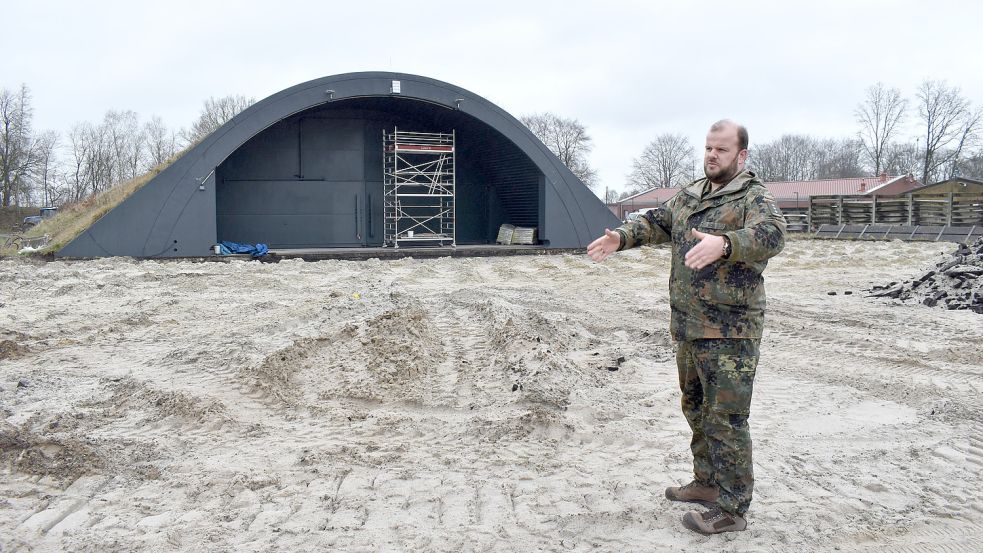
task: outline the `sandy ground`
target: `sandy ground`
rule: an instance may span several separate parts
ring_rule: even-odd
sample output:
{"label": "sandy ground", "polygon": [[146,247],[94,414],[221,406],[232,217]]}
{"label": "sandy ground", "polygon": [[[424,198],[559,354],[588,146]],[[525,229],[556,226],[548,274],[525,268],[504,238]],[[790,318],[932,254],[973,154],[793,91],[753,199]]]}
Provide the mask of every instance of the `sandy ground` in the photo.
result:
{"label": "sandy ground", "polygon": [[355,262],[210,263],[109,260],[41,263],[6,259],[0,268],[0,551],[797,551],[982,551],[983,538],[983,316],[864,296],[861,289],[919,275],[955,249],[954,244],[832,242],[793,240],[767,270],[769,309],[752,409],[756,486],[747,532],[704,538],[680,526],[688,507],[664,500],[664,487],[690,480],[689,433],[681,413],[668,322],[668,249],[642,247],[594,265],[585,255]]}

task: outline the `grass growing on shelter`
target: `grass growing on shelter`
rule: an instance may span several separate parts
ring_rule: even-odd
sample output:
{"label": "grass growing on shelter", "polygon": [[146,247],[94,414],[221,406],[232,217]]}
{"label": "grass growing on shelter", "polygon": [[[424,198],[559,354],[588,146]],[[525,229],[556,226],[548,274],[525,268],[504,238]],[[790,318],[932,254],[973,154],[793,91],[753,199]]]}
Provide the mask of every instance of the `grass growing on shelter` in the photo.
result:
{"label": "grass growing on shelter", "polygon": [[[61,207],[57,215],[40,223],[23,233],[24,238],[38,238],[48,234],[49,238],[47,245],[27,255],[43,255],[56,252],[73,240],[107,213],[125,200],[184,154],[187,149],[175,155],[170,159],[147,172],[134,178],[117,184],[78,203]],[[0,247],[0,256],[16,255],[18,252],[15,246]]]}

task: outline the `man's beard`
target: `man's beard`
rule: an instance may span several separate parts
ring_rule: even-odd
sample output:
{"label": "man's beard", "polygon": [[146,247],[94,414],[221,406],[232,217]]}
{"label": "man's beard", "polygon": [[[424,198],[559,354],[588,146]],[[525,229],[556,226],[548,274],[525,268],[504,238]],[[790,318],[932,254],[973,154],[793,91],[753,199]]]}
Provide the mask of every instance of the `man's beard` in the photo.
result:
{"label": "man's beard", "polygon": [[710,182],[716,184],[725,184],[727,183],[739,174],[739,167],[735,159],[734,163],[727,167],[719,166],[716,171],[711,171],[705,162],[704,169],[705,173]]}

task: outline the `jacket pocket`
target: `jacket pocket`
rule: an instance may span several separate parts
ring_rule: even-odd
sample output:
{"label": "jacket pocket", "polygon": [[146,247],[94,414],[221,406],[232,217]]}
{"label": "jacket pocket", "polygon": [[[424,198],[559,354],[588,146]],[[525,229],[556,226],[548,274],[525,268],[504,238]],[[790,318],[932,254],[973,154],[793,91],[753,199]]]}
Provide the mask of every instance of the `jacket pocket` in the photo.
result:
{"label": "jacket pocket", "polygon": [[726,268],[718,266],[711,266],[701,270],[710,272],[713,277],[695,286],[696,296],[701,300],[725,309],[729,306],[744,308],[748,306],[749,292],[745,287],[732,285],[725,283],[726,277],[719,274]]}
{"label": "jacket pocket", "polygon": [[723,223],[711,221],[704,221],[699,224],[698,229],[702,231],[708,231],[714,233],[718,233],[723,231],[727,229],[727,226]]}

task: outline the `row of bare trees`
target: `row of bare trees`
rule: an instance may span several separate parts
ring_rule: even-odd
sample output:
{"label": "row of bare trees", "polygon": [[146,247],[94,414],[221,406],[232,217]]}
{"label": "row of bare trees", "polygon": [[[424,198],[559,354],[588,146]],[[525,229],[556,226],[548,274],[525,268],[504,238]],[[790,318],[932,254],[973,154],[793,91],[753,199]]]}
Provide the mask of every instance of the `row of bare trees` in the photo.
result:
{"label": "row of bare trees", "polygon": [[73,203],[106,189],[117,183],[133,178],[147,171],[177,152],[177,140],[175,134],[167,129],[157,116],[141,126],[135,111],[107,111],[101,123],[81,122],[72,127],[67,139],[67,158],[64,162],[63,201]]}
{"label": "row of bare trees", "polygon": [[[29,89],[24,84],[18,90],[0,89],[0,206],[73,203],[162,164],[179,151],[197,142],[255,102],[241,95],[207,99],[200,114],[188,129],[172,130],[157,115],[142,124],[134,111],[108,111],[100,123],[82,122],[75,125],[65,139],[53,131],[33,132]],[[917,89],[914,102],[918,119],[918,135],[911,141],[900,136],[912,109],[899,90],[879,83],[869,87],[854,113],[859,128],[854,138],[819,138],[802,134],[786,134],[771,142],[752,146],[749,163],[765,180],[783,181],[914,173],[924,184],[958,175],[983,178],[983,149],[981,145],[983,107],[973,107],[958,88],[941,81],[925,80]],[[649,188],[674,186],[694,180],[701,174],[701,154],[682,133],[664,133],[646,145],[633,163],[624,197]],[[598,185],[597,173],[587,160],[593,144],[583,123],[547,112],[522,116],[521,121],[583,182],[593,189]]]}
{"label": "row of bare trees", "polygon": [[[751,145],[748,164],[764,179],[770,181],[789,181],[870,176],[885,173],[896,175],[911,173],[926,184],[959,175],[983,180],[983,107],[973,106],[957,87],[948,85],[945,81],[925,80],[917,88],[912,106],[898,89],[878,83],[866,89],[864,99],[854,111],[859,131],[853,137],[823,138],[802,134],[786,134],[770,142]],[[640,156],[635,159],[622,198],[650,188],[678,186],[702,175],[700,154],[682,133],[666,133],[658,136],[644,148]],[[914,116],[916,136],[901,136],[905,126]]]}
{"label": "row of bare trees", "polygon": [[983,152],[979,150],[983,118],[983,106],[974,107],[957,86],[950,86],[945,81],[925,80],[917,88],[914,102],[919,124],[919,133],[915,138],[915,159],[907,159],[912,150],[897,140],[902,125],[911,111],[909,103],[897,88],[888,88],[882,82],[867,88],[865,100],[854,111],[860,128],[858,133],[865,155],[877,175],[882,171],[892,172],[892,162],[901,157],[924,183],[965,174],[983,176],[978,172]]}
{"label": "row of bare trees", "polygon": [[0,89],[0,206],[23,205],[57,205],[77,202],[146,172],[168,161],[183,149],[197,142],[255,101],[238,95],[207,99],[199,116],[188,129],[170,129],[158,115],[142,123],[136,112],[109,110],[99,122],[82,122],[75,124],[65,138],[53,131],[34,132],[29,88],[23,84],[18,90]]}
{"label": "row of bare trees", "polygon": [[799,134],[786,134],[775,140],[752,149],[748,164],[767,181],[795,181],[862,176],[867,173],[862,158],[862,148],[859,140],[849,138],[837,139],[830,138],[825,139]]}

